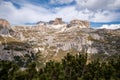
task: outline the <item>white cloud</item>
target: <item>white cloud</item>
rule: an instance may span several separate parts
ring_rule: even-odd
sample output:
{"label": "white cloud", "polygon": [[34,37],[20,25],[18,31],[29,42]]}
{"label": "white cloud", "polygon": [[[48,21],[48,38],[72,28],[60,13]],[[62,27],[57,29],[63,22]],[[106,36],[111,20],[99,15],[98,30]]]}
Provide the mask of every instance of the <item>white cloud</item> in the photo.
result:
{"label": "white cloud", "polygon": [[92,10],[102,10],[100,9],[107,10],[116,10],[120,9],[120,4],[119,0],[76,0],[76,2],[80,9],[85,9],[86,8]]}
{"label": "white cloud", "polygon": [[89,14],[88,13],[84,14],[85,13],[76,10],[75,6],[70,6],[62,8],[55,9],[55,13],[52,13],[51,10],[49,10],[45,8],[38,6],[37,6],[30,4],[26,4],[19,9],[16,8],[11,2],[7,2],[3,1],[0,5],[0,12],[1,10],[0,17],[3,18],[4,18],[10,21],[10,23],[15,24],[21,24],[28,23],[32,23],[36,22],[40,20],[44,21],[48,21],[57,17],[62,17],[64,21],[68,22],[69,21],[75,18],[81,19],[83,18],[87,20],[89,16],[85,14]]}
{"label": "white cloud", "polygon": [[[86,9],[87,9],[91,12],[87,15],[89,15],[89,19],[87,19],[93,22],[109,22],[116,21],[120,21],[120,17],[118,16],[120,16],[120,12],[116,12],[116,10],[120,10],[120,0],[76,0],[77,5],[77,9],[81,11],[85,10]],[[91,17],[90,14],[93,14]]]}
{"label": "white cloud", "polygon": [[[76,7],[77,6],[71,6],[61,7],[57,7],[53,9],[54,8],[50,9],[47,9],[41,6],[34,5],[30,3],[26,3],[22,2],[22,7],[18,9],[18,8],[15,7],[12,3],[12,2],[7,1],[7,2],[2,0],[1,2],[0,0],[0,18],[4,18],[8,20],[9,21],[11,22],[9,23],[16,24],[33,23],[34,23],[41,20],[44,21],[48,21],[57,17],[59,17],[63,18],[64,21],[68,22],[72,20],[73,19],[77,19],[88,20],[94,22],[105,22],[120,21],[120,12],[116,12],[109,10],[96,10],[96,11],[88,9],[89,8],[85,8],[81,10],[77,10]],[[94,0],[93,0],[92,4],[95,4]],[[69,1],[70,0],[63,0],[65,1]],[[94,6],[92,5],[88,4],[90,5],[88,6]],[[62,1],[64,1],[62,0],[60,0]],[[78,0],[80,1],[82,0]],[[105,0],[107,1],[109,0]],[[116,2],[115,4],[117,4]]]}
{"label": "white cloud", "polygon": [[117,16],[120,16],[119,12],[115,12],[106,10],[102,11],[92,12],[94,13],[93,18],[89,19],[93,22],[106,22],[119,21],[120,18]]}
{"label": "white cloud", "polygon": [[117,16],[120,16],[119,12],[115,12],[106,10],[103,11],[99,10],[95,12],[87,9],[81,10],[80,11],[76,10],[76,7],[74,6],[70,6],[60,9],[59,10],[57,14],[54,14],[58,16],[58,17],[62,17],[65,21],[69,21],[73,19],[77,19],[75,18],[79,19],[86,20],[93,22],[106,22],[119,21],[120,19],[120,17]]}
{"label": "white cloud", "polygon": [[104,29],[102,28],[111,29],[116,29],[120,28],[120,24],[113,24],[109,25],[103,25],[100,27],[98,28]]}
{"label": "white cloud", "polygon": [[[68,11],[67,8],[69,7],[65,8],[64,11],[65,13],[63,14],[68,13],[67,16],[69,16],[69,20],[71,17],[70,15],[72,14],[72,15],[74,19],[74,16],[76,19],[76,17],[80,19],[88,20],[94,22],[109,22],[116,21],[120,21],[120,17],[118,16],[120,16],[120,12],[116,12],[115,10],[119,10],[120,8],[120,4],[119,0],[75,0],[73,1],[76,1],[76,5],[73,7],[77,8],[73,10],[71,7],[72,12],[71,10],[70,12],[68,8]],[[72,1],[74,0],[71,0],[51,0],[55,5],[58,1],[60,4],[60,1],[62,2],[61,3],[66,3],[66,4]],[[66,17],[65,15],[64,18]],[[73,15],[72,13],[74,13]],[[89,12],[86,12],[87,11]],[[66,11],[65,10],[66,9]]]}
{"label": "white cloud", "polygon": [[8,20],[13,24],[21,24],[28,23],[28,22],[32,23],[36,22],[40,20],[49,21],[47,20],[52,19],[52,15],[53,15],[50,11],[42,7],[29,4],[24,5],[24,6],[19,9],[16,8],[11,2],[7,2],[3,1],[0,5],[0,17],[3,18],[7,19]]}
{"label": "white cloud", "polygon": [[61,17],[65,20],[63,21],[67,21],[67,22],[77,17],[78,12],[75,8],[74,6],[68,6],[70,7],[66,7],[59,10],[55,15],[57,17]]}
{"label": "white cloud", "polygon": [[75,0],[50,0],[50,3],[53,4],[68,4],[72,2],[73,1]]}

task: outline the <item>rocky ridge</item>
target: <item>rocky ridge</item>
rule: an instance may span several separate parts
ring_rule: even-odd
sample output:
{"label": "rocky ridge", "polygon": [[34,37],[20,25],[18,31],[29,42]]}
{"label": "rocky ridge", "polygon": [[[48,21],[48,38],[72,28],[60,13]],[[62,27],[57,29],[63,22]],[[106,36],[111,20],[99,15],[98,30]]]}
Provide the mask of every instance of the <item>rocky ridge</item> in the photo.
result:
{"label": "rocky ridge", "polygon": [[[61,18],[56,18],[52,23],[48,22],[45,22],[41,21],[36,24],[38,25],[30,26],[17,26],[10,28],[14,31],[10,34],[12,39],[15,39],[11,41],[14,42],[20,42],[18,43],[12,43],[12,48],[10,44],[10,46],[8,50],[5,50],[5,45],[3,44],[1,44],[1,50],[0,59],[6,60],[7,59],[11,58],[11,60],[15,59],[14,57],[18,56],[22,56],[22,59],[24,59],[27,53],[27,56],[32,59],[31,55],[38,53],[39,53],[42,55],[46,62],[51,59],[54,60],[60,61],[60,59],[64,57],[67,53],[71,53],[74,54],[79,52],[83,53],[94,54],[105,54],[109,55],[114,54],[118,54],[120,51],[120,33],[119,29],[117,30],[98,29],[94,29],[90,28],[90,23],[87,21],[77,20],[73,20],[69,23],[67,24],[63,22]],[[16,52],[15,46],[16,47],[18,48]],[[5,58],[6,56],[9,57],[9,58]],[[14,54],[12,57],[11,54]],[[7,52],[8,51],[10,52]],[[27,60],[26,61],[27,63]]]}

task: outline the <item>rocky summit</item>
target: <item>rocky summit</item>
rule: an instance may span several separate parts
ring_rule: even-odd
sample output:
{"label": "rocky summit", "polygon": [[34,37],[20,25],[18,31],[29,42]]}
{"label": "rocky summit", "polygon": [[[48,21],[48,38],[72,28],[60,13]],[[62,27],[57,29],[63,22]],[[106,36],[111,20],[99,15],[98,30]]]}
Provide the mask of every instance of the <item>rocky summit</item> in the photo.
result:
{"label": "rocky summit", "polygon": [[6,20],[4,19],[0,19],[0,27],[10,27],[10,23]]}
{"label": "rocky summit", "polygon": [[75,26],[81,26],[81,28],[89,28],[90,27],[90,23],[88,21],[84,21],[75,19],[76,20],[72,20],[69,25],[69,27],[72,26],[70,27]]}
{"label": "rocky summit", "polygon": [[3,19],[0,19],[0,34],[4,35],[8,35],[9,33],[10,28],[10,24],[7,20]]}
{"label": "rocky summit", "polygon": [[[46,63],[49,60],[53,60],[60,61],[67,53],[76,54],[80,52],[81,53],[88,53],[89,55],[94,54],[104,54],[108,55],[117,54],[120,52],[120,29],[113,30],[107,29],[94,29],[90,28],[90,24],[88,21],[84,21],[76,19],[71,21],[70,23],[64,23],[66,22],[62,21],[62,18],[57,18],[54,20],[52,20],[48,22],[40,21],[36,23],[38,24],[31,26],[11,26],[10,28],[10,25],[8,21],[1,19],[0,20],[0,59],[3,60],[7,60],[16,61],[16,63],[19,61],[25,65],[29,60],[33,60],[36,53],[37,55],[37,53],[43,56],[41,57],[44,58]],[[3,36],[5,29],[4,31],[1,29],[5,28],[9,32],[5,35],[10,35],[8,36]]]}

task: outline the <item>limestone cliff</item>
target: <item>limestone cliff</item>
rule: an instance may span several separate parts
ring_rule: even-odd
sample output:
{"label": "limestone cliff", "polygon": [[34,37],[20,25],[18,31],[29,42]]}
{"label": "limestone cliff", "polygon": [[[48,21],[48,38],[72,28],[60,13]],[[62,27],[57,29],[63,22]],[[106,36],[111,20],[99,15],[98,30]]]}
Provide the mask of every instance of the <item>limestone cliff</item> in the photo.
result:
{"label": "limestone cliff", "polygon": [[[12,60],[16,59],[15,58],[15,56],[22,56],[22,60],[26,55],[29,56],[32,60],[32,54],[40,53],[43,57],[45,60],[45,62],[51,59],[58,60],[58,61],[62,58],[68,53],[70,53],[74,54],[79,52],[83,53],[94,54],[105,54],[109,55],[114,54],[118,54],[120,51],[120,32],[119,28],[118,30],[98,29],[94,29],[90,28],[90,24],[88,21],[74,20],[67,24],[66,23],[62,24],[61,23],[61,18],[59,24],[59,20],[57,20],[56,24],[51,24],[47,23],[42,25],[26,26],[17,26],[12,28],[12,29],[14,32],[14,34],[11,34],[11,38],[9,39],[2,36],[2,37],[0,40],[7,43],[7,48],[5,45],[1,44],[1,50],[0,59],[6,60],[7,59],[9,60],[9,58]],[[10,39],[14,39],[13,38],[15,39],[10,42],[9,41]],[[14,54],[13,56],[9,56],[13,54]],[[18,43],[13,43],[13,42],[17,42]],[[10,43],[8,46],[8,42]],[[42,23],[41,21],[40,23]],[[7,55],[7,58],[6,57]]]}

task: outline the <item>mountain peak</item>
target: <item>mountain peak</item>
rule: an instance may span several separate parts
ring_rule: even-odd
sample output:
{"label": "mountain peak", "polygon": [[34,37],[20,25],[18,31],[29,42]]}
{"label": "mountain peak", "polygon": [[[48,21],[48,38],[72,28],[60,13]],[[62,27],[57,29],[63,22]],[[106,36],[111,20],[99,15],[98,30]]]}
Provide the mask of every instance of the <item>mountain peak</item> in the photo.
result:
{"label": "mountain peak", "polygon": [[[69,27],[73,28],[71,27],[75,28],[73,27],[82,28],[90,28],[90,22],[88,21],[76,19],[73,20],[68,23],[66,23],[61,19],[63,18],[55,18],[55,20],[51,20],[48,22],[40,21],[36,23],[38,26],[42,26],[40,25],[47,26],[45,25],[49,26],[53,26],[54,28],[59,26],[61,29],[61,27],[65,28],[71,28]],[[63,26],[64,26],[65,27],[63,27]]]}
{"label": "mountain peak", "polygon": [[9,35],[9,31],[11,28],[10,29],[10,24],[7,20],[3,19],[0,19],[0,34],[3,35]]}
{"label": "mountain peak", "polygon": [[86,21],[75,19],[71,21],[70,24],[75,25],[86,26],[88,29],[90,26],[90,25],[89,21]]}
{"label": "mountain peak", "polygon": [[4,19],[0,19],[0,27],[10,27],[10,23],[6,20]]}

